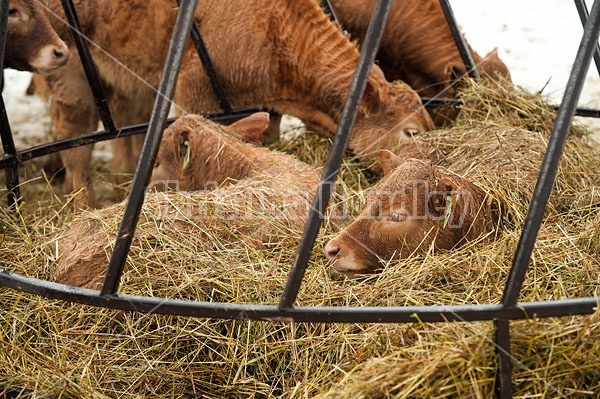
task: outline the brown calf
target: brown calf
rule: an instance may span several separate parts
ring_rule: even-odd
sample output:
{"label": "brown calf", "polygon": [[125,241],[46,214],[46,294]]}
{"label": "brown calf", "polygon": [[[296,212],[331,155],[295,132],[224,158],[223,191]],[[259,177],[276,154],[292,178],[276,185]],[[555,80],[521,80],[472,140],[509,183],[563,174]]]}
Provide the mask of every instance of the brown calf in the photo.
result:
{"label": "brown calf", "polygon": [[547,141],[542,134],[513,127],[482,124],[474,127],[432,131],[415,138],[397,150],[396,156],[383,150],[379,156],[385,175],[372,189],[362,213],[325,246],[325,254],[331,261],[334,269],[340,273],[350,274],[374,272],[388,262],[432,249],[451,249],[499,227],[502,208],[502,221],[510,220],[514,215],[509,213],[510,206],[502,207],[495,195],[507,202],[531,198]]}
{"label": "brown calf", "polygon": [[4,67],[26,71],[31,71],[43,74],[48,74],[67,63],[69,56],[69,51],[66,45],[51,26],[45,11],[35,0],[10,0],[6,42]]}
{"label": "brown calf", "polygon": [[[334,134],[359,56],[358,50],[325,15],[316,0],[238,1],[235,6],[220,0],[199,0],[196,16],[201,32],[227,96],[234,107],[264,106],[283,114],[295,115],[328,136]],[[91,51],[109,95],[110,106],[118,127],[147,121],[155,97],[154,88],[158,82],[177,9],[171,0],[136,0],[125,2],[115,2],[111,0],[75,1],[84,31],[101,50],[92,45]],[[412,134],[431,129],[433,124],[416,93],[404,83],[388,83],[380,71],[374,70],[369,79],[368,85],[350,142],[350,148],[361,157],[373,157],[379,148],[392,148]],[[53,106],[53,120],[58,140],[96,130],[98,116],[79,62],[74,56],[63,72],[48,78]],[[219,109],[207,76],[191,45],[186,55],[176,94],[177,108],[180,114],[211,112]],[[95,204],[94,194],[87,188],[91,146],[64,151],[62,156],[66,171],[65,189],[66,193],[82,190],[76,199],[76,207]],[[135,167],[141,143],[139,138],[116,140],[113,150],[113,170],[118,173],[131,173]],[[52,9],[61,14],[59,0],[47,0]],[[57,30],[66,30],[63,25],[57,24]]]}
{"label": "brown calf", "polygon": [[[379,48],[377,57],[379,65],[389,80],[403,80],[425,97],[433,97],[441,93],[441,97],[453,97],[455,93],[452,83],[458,78],[468,75],[455,43],[438,0],[397,0],[392,2],[390,13]],[[343,28],[348,30],[352,36],[362,41],[366,33],[371,14],[376,0],[330,0]],[[510,81],[510,74],[508,69],[498,56],[496,49],[483,57],[470,49],[480,74],[484,77],[494,78],[501,77]]]}
{"label": "brown calf", "polygon": [[407,257],[415,253],[426,251],[432,247],[439,249],[451,249],[492,230],[495,226],[497,214],[493,210],[491,197],[485,190],[457,175],[432,165],[429,161],[403,158],[383,149],[380,153],[380,162],[384,172],[382,180],[373,187],[362,213],[326,245],[324,251],[336,273],[348,275],[375,272],[388,262]]}
{"label": "brown calf", "polygon": [[[151,179],[153,187],[159,185],[162,181],[169,183],[171,187],[184,191],[196,191],[218,187],[227,182],[234,182],[251,177],[260,176],[271,180],[271,185],[310,187],[318,180],[314,169],[290,156],[252,145],[243,141],[256,142],[267,128],[269,121],[268,113],[257,113],[241,120],[226,128],[216,124],[208,124],[203,118],[193,115],[182,117],[166,130],[157,157]],[[233,139],[228,132],[232,132],[244,141]]]}
{"label": "brown calf", "polygon": [[[292,236],[298,236],[305,223],[310,205],[307,195],[315,191],[319,179],[316,171],[290,155],[273,151],[237,140],[229,131],[198,116],[187,116],[181,118],[166,130],[158,157],[158,165],[153,176],[153,186],[171,183],[188,190],[207,189],[195,192],[148,193],[132,247],[132,253],[141,251],[140,241],[147,242],[161,230],[168,230],[170,236],[195,243],[199,251],[214,245],[215,240],[241,243],[257,248],[273,245],[281,245],[282,236],[295,232]],[[98,289],[108,262],[108,253],[116,235],[115,224],[107,223],[123,214],[124,204],[120,203],[109,207],[79,214],[58,239],[58,257],[55,278],[60,283]],[[268,121],[267,114],[260,114],[231,127],[238,134],[256,139],[256,133],[266,128]]]}

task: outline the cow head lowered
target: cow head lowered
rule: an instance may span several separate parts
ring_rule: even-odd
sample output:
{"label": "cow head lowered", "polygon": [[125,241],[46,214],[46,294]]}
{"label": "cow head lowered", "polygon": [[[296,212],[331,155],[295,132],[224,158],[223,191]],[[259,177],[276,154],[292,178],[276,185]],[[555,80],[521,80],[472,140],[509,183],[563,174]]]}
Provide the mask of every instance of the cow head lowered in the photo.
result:
{"label": "cow head lowered", "polygon": [[386,150],[381,150],[378,157],[385,176],[372,188],[362,213],[326,245],[324,251],[336,273],[351,276],[355,274],[374,273],[390,261],[407,257],[431,249],[451,249],[494,229],[498,215],[494,208],[495,203],[487,192],[461,177],[434,166],[430,162],[413,159],[406,160]]}

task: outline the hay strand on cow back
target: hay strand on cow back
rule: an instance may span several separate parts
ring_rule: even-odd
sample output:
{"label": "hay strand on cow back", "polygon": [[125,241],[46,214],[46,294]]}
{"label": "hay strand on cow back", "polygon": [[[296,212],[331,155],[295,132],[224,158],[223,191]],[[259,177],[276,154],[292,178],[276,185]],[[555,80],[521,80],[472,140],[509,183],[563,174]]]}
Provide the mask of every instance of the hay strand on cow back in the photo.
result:
{"label": "hay strand on cow back", "polygon": [[[0,387],[23,387],[47,397],[138,398],[142,397],[267,398],[312,398],[491,397],[495,388],[496,363],[492,322],[436,324],[419,322],[405,325],[292,323],[203,319],[123,312],[53,301],[0,288]],[[431,251],[389,264],[380,274],[353,280],[332,278],[325,257],[319,252],[325,241],[359,211],[374,180],[357,161],[345,160],[336,192],[335,206],[319,237],[298,297],[298,306],[439,305],[497,303],[501,297],[534,183],[524,173],[506,181],[479,167],[484,163],[508,157],[489,151],[501,136],[510,144],[527,148],[548,138],[552,123],[552,109],[538,96],[503,87],[472,86],[463,90],[464,107],[455,128],[431,135],[442,140],[462,135],[463,143],[450,150],[441,164],[464,169],[462,173],[495,192],[510,216],[495,239],[485,237],[453,251]],[[178,225],[158,216],[151,197],[145,208],[123,279],[122,292],[173,298],[244,303],[278,304],[301,233],[271,220],[273,233],[264,246],[251,245],[223,223],[213,230],[178,230]],[[520,301],[530,301],[598,295],[600,219],[598,215],[600,156],[586,141],[586,130],[578,127],[568,142]],[[510,324],[514,357],[513,394],[517,397],[548,396],[586,397],[599,390],[600,324],[596,315],[540,320],[535,318]],[[41,204],[27,204],[15,215],[2,208],[0,255],[4,269],[43,278],[53,277],[58,237],[73,220],[58,196],[50,195]],[[329,150],[327,140],[309,134],[302,140],[276,144],[279,149],[297,154],[305,161],[321,168]],[[101,231],[107,253],[112,249],[123,206],[117,205],[89,222]],[[530,152],[511,151],[511,158],[520,162],[530,160],[532,169],[538,166]],[[190,193],[171,194],[172,203],[185,203]],[[466,157],[480,145],[484,162]],[[519,136],[525,127],[535,130],[528,136]],[[261,187],[249,187],[257,196]]]}

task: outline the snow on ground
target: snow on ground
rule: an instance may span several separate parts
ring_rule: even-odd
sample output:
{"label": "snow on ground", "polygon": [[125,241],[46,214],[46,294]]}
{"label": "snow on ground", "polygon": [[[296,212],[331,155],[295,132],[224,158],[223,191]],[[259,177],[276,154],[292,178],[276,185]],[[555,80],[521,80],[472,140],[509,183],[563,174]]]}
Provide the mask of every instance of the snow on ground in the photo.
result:
{"label": "snow on ground", "polygon": [[48,141],[47,131],[49,131],[51,122],[45,102],[37,96],[26,96],[25,92],[30,80],[30,74],[7,69],[4,71],[5,85],[3,92],[3,96],[13,135],[18,149],[22,149],[35,145],[41,144]]}
{"label": "snow on ground", "polygon": [[[491,2],[487,1],[451,0],[451,5],[457,20],[469,42],[481,55],[497,47],[501,58],[508,66],[515,83],[531,91],[541,91],[557,105],[561,102],[582,37],[583,29],[574,1],[564,0],[506,0]],[[600,75],[592,60],[579,101],[579,107],[600,108]],[[585,123],[596,133],[594,137],[600,138],[600,120],[593,118],[575,118],[579,122]],[[587,0],[588,9],[591,9],[592,1]]]}
{"label": "snow on ground", "polygon": [[[514,82],[530,90],[542,90],[558,104],[562,97],[580,41],[583,30],[574,3],[567,0],[509,0],[495,1],[451,0],[452,7],[458,22],[470,43],[480,54],[484,54],[498,46],[500,56],[509,67]],[[25,96],[25,90],[29,82],[29,74],[5,69],[5,86],[3,94],[18,150],[48,141],[50,124],[46,105],[38,98]],[[597,70],[592,62],[579,105],[600,108],[600,81]],[[101,158],[110,157],[109,153],[103,153]],[[600,126],[599,122],[594,120],[594,126]]]}
{"label": "snow on ground", "polygon": [[[567,0],[506,0],[491,2],[476,2],[469,0],[450,0],[456,18],[471,45],[482,55],[497,46],[501,57],[508,65],[515,83],[528,89],[537,91],[544,88],[543,92],[559,103],[562,97],[579,45],[583,33],[583,29],[574,2]],[[600,81],[598,73],[592,61],[580,100],[580,106],[599,107]],[[592,2],[588,0],[588,9]]]}

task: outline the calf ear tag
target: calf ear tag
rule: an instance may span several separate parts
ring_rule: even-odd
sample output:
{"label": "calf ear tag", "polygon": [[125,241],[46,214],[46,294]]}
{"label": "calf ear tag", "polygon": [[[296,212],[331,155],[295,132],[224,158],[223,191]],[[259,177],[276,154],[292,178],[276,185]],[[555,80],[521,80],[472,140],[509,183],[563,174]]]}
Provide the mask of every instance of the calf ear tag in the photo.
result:
{"label": "calf ear tag", "polygon": [[444,221],[443,228],[446,228],[450,219],[452,211],[452,197],[450,194],[446,194],[446,209],[444,217]]}
{"label": "calf ear tag", "polygon": [[189,164],[190,160],[191,152],[191,148],[189,140],[185,140],[187,141],[184,141],[183,145],[186,146],[186,152],[184,158],[183,165],[183,169],[186,169]]}

